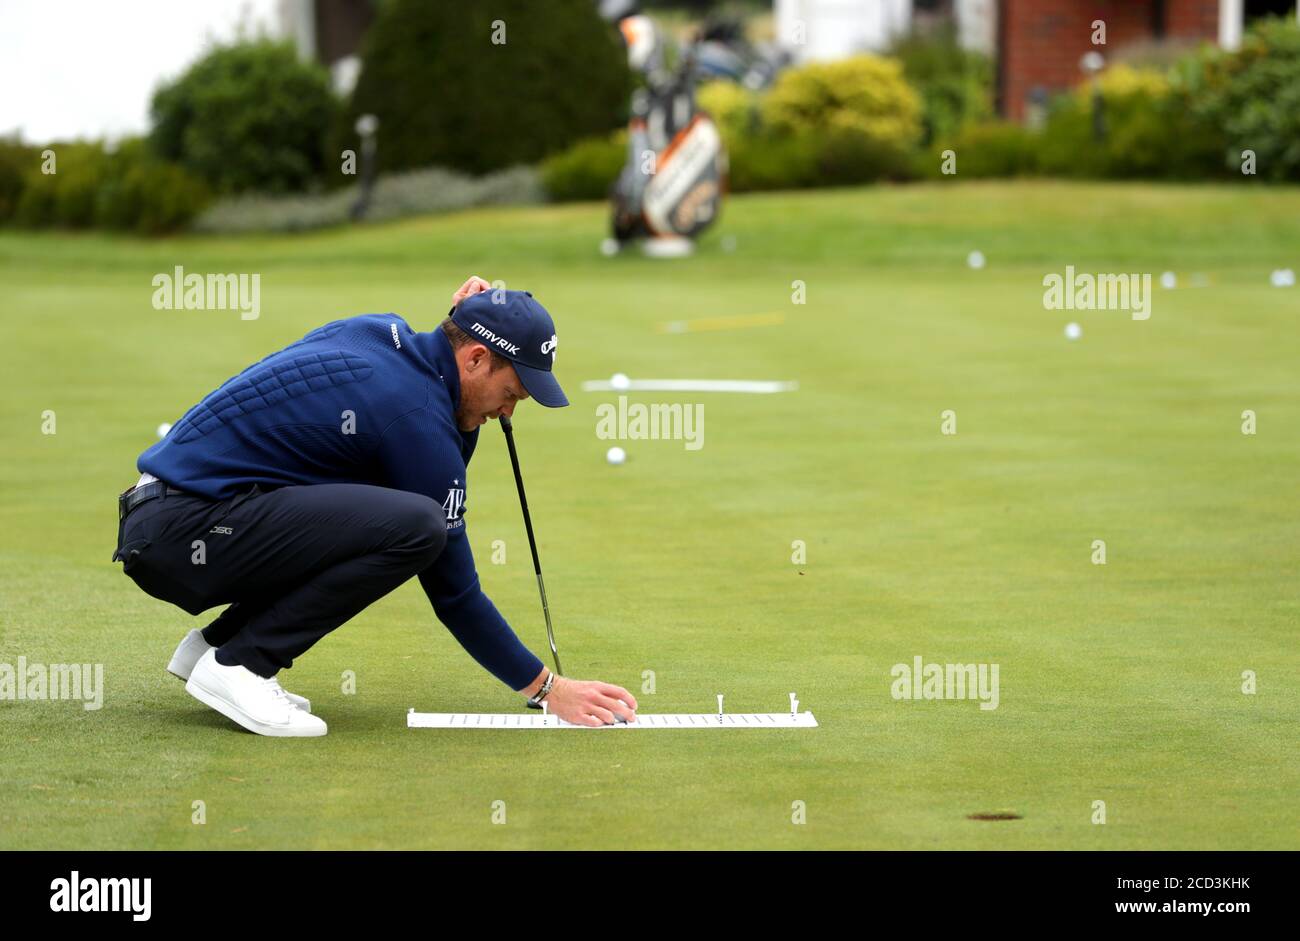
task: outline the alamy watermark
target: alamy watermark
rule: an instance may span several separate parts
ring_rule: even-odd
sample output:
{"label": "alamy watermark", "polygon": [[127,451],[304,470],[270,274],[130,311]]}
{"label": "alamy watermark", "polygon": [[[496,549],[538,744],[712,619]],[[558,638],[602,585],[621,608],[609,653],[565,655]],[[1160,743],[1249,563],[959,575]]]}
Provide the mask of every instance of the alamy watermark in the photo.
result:
{"label": "alamy watermark", "polygon": [[617,403],[602,403],[596,407],[596,436],[603,440],[682,440],[686,450],[699,450],[704,445],[704,405],[700,403],[654,403],[650,404],[638,403],[629,404],[626,396],[620,395]]}
{"label": "alamy watermark", "polygon": [[150,282],[155,289],[151,305],[158,310],[240,310],[242,320],[254,320],[260,317],[260,274],[209,274],[187,273],[178,264],[172,273],[158,273]]}
{"label": "alamy watermark", "polygon": [[51,881],[50,910],[54,912],[129,912],[135,922],[149,921],[151,915],[151,895],[152,881],[150,877],[112,878],[83,878],[78,870],[73,870],[68,878],[57,878]]}
{"label": "alamy watermark", "polygon": [[54,700],[83,700],[83,708],[91,712],[102,708],[104,687],[103,678],[104,668],[102,663],[64,664],[52,664],[28,663],[26,657],[19,656],[16,665],[0,661],[0,700],[21,701]]}
{"label": "alamy watermark", "polygon": [[891,685],[891,696],[896,700],[946,700],[959,699],[979,700],[981,710],[996,710],[999,704],[999,665],[995,663],[961,664],[924,663],[922,657],[917,655],[911,664],[899,663],[891,667],[890,674],[894,679]]}
{"label": "alamy watermark", "polygon": [[1147,320],[1151,313],[1151,273],[1126,273],[1077,274],[1073,265],[1068,265],[1063,275],[1055,272],[1045,275],[1042,281],[1044,287],[1043,304],[1047,310],[1131,310],[1132,320]]}

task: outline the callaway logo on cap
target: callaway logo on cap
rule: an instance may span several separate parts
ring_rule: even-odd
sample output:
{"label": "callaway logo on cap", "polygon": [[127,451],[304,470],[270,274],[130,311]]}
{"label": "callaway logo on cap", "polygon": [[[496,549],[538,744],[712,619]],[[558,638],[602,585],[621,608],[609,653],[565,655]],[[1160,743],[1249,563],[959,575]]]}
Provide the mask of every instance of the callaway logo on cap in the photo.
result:
{"label": "callaway logo on cap", "polygon": [[553,319],[528,291],[489,290],[468,297],[451,311],[452,321],[472,338],[512,361],[521,382],[531,397],[545,407],[568,406],[568,400],[552,373],[558,342]]}

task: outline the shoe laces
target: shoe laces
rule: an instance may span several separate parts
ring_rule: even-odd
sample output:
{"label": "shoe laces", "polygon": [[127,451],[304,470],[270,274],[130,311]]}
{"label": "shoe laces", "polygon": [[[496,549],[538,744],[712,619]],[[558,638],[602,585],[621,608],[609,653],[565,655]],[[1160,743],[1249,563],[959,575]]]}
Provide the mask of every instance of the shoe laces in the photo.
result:
{"label": "shoe laces", "polygon": [[275,677],[262,678],[262,686],[264,690],[270,694],[273,700],[291,709],[294,707],[292,700],[290,700],[287,693],[280,685]]}

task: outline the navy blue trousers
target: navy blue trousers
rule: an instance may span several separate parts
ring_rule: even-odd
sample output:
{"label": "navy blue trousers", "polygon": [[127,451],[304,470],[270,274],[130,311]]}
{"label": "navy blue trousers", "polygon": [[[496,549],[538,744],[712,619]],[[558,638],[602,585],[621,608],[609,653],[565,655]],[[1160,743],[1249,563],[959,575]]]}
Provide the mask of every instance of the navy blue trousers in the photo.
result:
{"label": "navy blue trousers", "polygon": [[446,545],[446,520],[441,505],[425,495],[363,484],[326,484],[252,490],[221,502],[186,493],[169,493],[138,505],[120,522],[117,554],[127,573],[145,593],[197,615],[214,606],[229,605],[202,633],[222,665],[242,665],[262,677],[273,676],[331,631],[433,563]]}

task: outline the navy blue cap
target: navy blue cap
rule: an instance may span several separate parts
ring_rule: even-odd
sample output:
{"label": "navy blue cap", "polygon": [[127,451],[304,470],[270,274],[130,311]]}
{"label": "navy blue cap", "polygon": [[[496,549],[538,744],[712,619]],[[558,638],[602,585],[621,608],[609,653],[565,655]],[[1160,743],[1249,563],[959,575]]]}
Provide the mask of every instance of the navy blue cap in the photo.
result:
{"label": "navy blue cap", "polygon": [[567,406],[569,402],[552,372],[557,342],[556,330],[551,316],[528,291],[505,290],[486,290],[462,300],[451,312],[453,322],[474,340],[512,361],[521,382],[531,397],[547,408]]}

